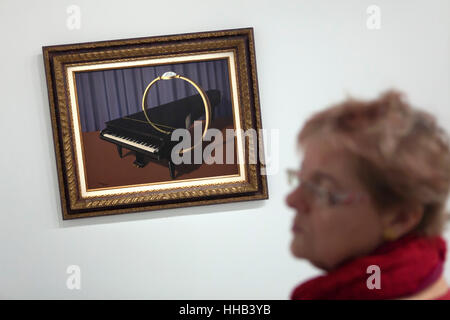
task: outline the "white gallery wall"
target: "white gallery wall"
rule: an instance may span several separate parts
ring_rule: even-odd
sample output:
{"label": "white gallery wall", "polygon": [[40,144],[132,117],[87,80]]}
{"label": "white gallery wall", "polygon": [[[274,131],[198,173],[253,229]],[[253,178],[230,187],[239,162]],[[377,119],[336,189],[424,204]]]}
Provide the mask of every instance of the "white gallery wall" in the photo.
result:
{"label": "white gallery wall", "polygon": [[[205,0],[137,1],[102,0],[38,1],[0,0],[0,24],[2,48],[0,52],[0,131],[1,137],[0,176],[0,298],[75,299],[287,299],[294,286],[319,272],[306,262],[294,259],[289,251],[291,221],[294,213],[285,206],[284,199],[289,190],[284,173],[286,168],[298,166],[295,143],[296,134],[307,117],[319,110],[350,95],[363,98],[375,98],[381,91],[394,87],[405,92],[412,103],[435,114],[446,129],[450,129],[450,0],[349,0],[209,1]],[[254,27],[256,54],[263,128],[280,131],[279,151],[268,156],[278,156],[279,171],[268,177],[269,200],[167,210],[66,221],[62,220],[48,101],[41,46],[238,28]],[[68,290],[66,267],[76,264],[81,270],[81,290]],[[67,7],[77,5],[81,11],[80,29],[69,30]],[[377,5],[381,11],[380,29],[369,29],[367,7]],[[446,263],[445,274],[450,281],[450,263]]]}

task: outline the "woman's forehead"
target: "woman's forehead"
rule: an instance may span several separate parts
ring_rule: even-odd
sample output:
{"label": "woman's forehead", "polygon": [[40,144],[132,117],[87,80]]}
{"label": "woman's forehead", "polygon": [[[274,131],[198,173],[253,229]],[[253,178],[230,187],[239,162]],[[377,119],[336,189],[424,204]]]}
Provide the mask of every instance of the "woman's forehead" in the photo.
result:
{"label": "woman's forehead", "polygon": [[356,179],[354,164],[350,155],[345,149],[330,145],[326,143],[320,144],[310,144],[305,147],[301,164],[301,171],[309,176],[315,175],[323,178],[327,178],[329,177],[339,183],[342,182]]}
{"label": "woman's forehead", "polygon": [[309,162],[314,163],[320,166],[338,162],[347,162],[350,160],[350,156],[343,146],[336,145],[332,144],[325,141],[319,141],[316,143],[310,143],[305,146],[303,154],[302,162]]}

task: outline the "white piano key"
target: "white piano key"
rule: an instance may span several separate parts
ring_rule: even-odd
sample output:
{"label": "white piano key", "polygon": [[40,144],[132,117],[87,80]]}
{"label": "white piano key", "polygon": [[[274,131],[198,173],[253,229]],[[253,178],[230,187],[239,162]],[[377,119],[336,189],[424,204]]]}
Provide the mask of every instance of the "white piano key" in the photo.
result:
{"label": "white piano key", "polygon": [[111,134],[105,133],[104,132],[103,136],[129,145],[144,150],[154,153],[158,151],[158,147],[157,149],[154,145],[150,146],[146,146],[144,143],[140,142],[140,143],[136,140],[132,140],[128,138],[122,138]]}

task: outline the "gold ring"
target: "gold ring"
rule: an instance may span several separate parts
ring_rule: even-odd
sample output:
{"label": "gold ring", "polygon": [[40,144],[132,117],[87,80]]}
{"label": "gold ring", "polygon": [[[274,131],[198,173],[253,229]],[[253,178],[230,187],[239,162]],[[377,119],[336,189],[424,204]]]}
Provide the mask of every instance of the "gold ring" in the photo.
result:
{"label": "gold ring", "polygon": [[190,148],[181,150],[180,153],[186,152],[192,149],[203,140],[204,136],[205,136],[209,126],[210,116],[210,102],[207,96],[200,86],[192,80],[183,76],[179,75],[172,71],[167,71],[163,75],[156,78],[149,83],[144,92],[142,99],[142,107],[145,116],[150,125],[157,130],[161,132],[166,134],[170,134],[170,131],[166,131],[158,127],[152,122],[148,116],[145,108],[146,100],[148,93],[150,89],[157,81],[161,80],[180,79],[186,81],[192,85],[199,93],[203,101],[204,106],[205,110],[205,128],[204,128],[201,140],[196,144]]}

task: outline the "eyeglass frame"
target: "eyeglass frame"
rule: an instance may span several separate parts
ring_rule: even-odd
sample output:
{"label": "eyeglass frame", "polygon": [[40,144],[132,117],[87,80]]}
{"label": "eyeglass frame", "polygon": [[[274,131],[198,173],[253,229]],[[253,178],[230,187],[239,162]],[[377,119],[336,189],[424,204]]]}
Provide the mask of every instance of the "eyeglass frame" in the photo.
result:
{"label": "eyeglass frame", "polygon": [[287,169],[288,182],[291,186],[293,177],[298,180],[297,188],[301,186],[308,188],[314,196],[312,200],[320,205],[328,207],[332,207],[336,206],[340,204],[349,204],[360,201],[365,198],[362,193],[354,192],[333,192],[322,186],[319,186],[314,182],[301,179],[300,174],[300,170],[291,169]]}

